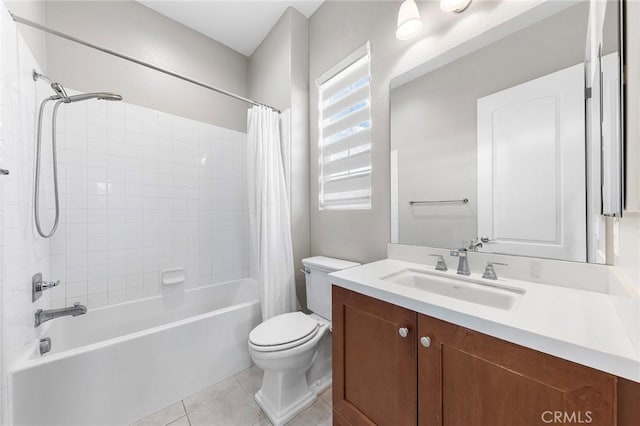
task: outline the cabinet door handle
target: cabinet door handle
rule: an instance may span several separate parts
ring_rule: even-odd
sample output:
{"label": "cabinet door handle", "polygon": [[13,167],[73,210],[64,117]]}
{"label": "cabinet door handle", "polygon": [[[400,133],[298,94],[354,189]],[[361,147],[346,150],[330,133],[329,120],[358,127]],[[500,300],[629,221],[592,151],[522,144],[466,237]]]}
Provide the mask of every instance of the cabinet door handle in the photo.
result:
{"label": "cabinet door handle", "polygon": [[425,347],[430,347],[431,343],[431,341],[430,337],[426,336],[424,336],[420,338],[420,343]]}
{"label": "cabinet door handle", "polygon": [[407,337],[409,333],[409,329],[406,327],[400,327],[398,331],[400,336],[404,338],[406,338]]}

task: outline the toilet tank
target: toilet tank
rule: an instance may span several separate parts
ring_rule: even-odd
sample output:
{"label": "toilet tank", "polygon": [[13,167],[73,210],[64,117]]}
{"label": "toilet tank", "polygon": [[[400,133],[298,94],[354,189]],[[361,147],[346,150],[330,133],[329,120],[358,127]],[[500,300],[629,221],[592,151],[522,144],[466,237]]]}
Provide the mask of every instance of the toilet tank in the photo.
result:
{"label": "toilet tank", "polygon": [[328,274],[337,271],[361,265],[358,263],[344,260],[321,256],[315,256],[301,260],[304,266],[306,278],[306,287],[307,303],[308,309],[326,319],[331,321],[331,287],[332,283]]}

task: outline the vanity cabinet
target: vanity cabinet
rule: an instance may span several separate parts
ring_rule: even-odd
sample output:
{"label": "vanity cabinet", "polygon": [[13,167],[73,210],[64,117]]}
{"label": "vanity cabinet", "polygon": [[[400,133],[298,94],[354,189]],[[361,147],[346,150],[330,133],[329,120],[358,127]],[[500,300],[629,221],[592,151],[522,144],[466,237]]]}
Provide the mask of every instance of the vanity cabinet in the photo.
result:
{"label": "vanity cabinet", "polygon": [[[332,309],[333,345],[333,391],[334,425],[391,425],[396,426],[415,425],[415,413],[417,401],[416,328],[416,316],[415,312],[337,287],[333,285]],[[400,329],[406,329],[406,337],[400,336]]]}
{"label": "vanity cabinet", "polygon": [[[334,425],[355,425],[488,426],[519,426],[581,423],[602,426],[616,426],[616,392],[617,380],[615,376],[529,349],[338,287],[333,286],[333,385]],[[557,422],[556,411],[567,417]]]}
{"label": "vanity cabinet", "polygon": [[616,378],[611,375],[445,322],[418,313],[418,335],[429,338],[429,347],[418,344],[418,424],[423,426],[460,425],[470,426],[503,425],[531,426],[552,423],[556,412],[569,416],[563,419],[562,424],[577,423],[589,423],[601,426],[615,426],[615,396]]}

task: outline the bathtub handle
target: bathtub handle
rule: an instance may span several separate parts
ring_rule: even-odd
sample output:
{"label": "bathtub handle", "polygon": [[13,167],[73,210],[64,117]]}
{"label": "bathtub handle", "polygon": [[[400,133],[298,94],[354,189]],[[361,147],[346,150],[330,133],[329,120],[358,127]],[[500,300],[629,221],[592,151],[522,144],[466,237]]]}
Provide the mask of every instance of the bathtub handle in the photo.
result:
{"label": "bathtub handle", "polygon": [[32,276],[32,302],[34,302],[40,298],[43,291],[49,289],[56,287],[60,284],[60,280],[54,281],[44,281],[43,278],[42,273],[37,273]]}
{"label": "bathtub handle", "polygon": [[55,281],[45,281],[38,283],[40,284],[40,288],[43,290],[55,287],[59,285],[61,281],[59,280]]}

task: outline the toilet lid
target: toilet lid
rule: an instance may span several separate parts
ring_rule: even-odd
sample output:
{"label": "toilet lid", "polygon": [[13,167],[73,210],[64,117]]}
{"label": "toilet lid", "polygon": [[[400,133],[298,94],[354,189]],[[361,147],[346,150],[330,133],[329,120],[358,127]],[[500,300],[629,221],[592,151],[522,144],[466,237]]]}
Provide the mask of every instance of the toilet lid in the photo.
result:
{"label": "toilet lid", "polygon": [[256,327],[252,330],[249,336],[249,340],[254,346],[271,347],[279,347],[283,345],[291,346],[290,344],[303,340],[307,340],[315,334],[319,325],[320,324],[309,316],[301,312],[294,312],[292,313],[282,314],[267,320]]}

